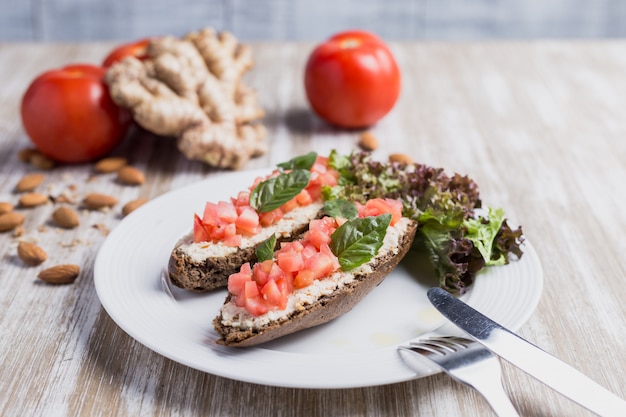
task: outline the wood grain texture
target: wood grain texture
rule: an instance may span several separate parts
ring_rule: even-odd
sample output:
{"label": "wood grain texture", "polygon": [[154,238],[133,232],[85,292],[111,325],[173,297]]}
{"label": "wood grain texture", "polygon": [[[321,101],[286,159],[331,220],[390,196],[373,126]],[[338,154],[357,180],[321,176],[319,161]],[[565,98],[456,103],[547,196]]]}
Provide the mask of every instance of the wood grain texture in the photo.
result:
{"label": "wood grain texture", "polygon": [[[373,155],[381,159],[394,152],[406,152],[418,161],[472,176],[480,186],[484,204],[503,207],[513,222],[523,224],[526,235],[539,254],[546,275],[543,295],[537,310],[519,332],[620,395],[626,398],[624,341],[626,337],[626,267],[622,259],[626,250],[626,216],[622,203],[626,194],[626,76],[625,41],[586,42],[539,42],[483,43],[408,42],[391,44],[404,76],[401,97],[395,109],[372,130],[382,145]],[[197,415],[314,416],[486,416],[492,414],[482,396],[443,375],[386,386],[337,390],[310,390],[267,387],[225,379],[182,366],[149,350],[123,332],[102,309],[93,285],[93,262],[106,233],[119,225],[122,204],[137,197],[151,198],[217,173],[178,154],[172,141],[138,133],[113,152],[147,173],[147,182],[137,188],[119,185],[111,174],[95,175],[91,164],[59,167],[48,172],[39,190],[55,194],[74,187],[77,199],[89,192],[114,193],[121,202],[109,212],[80,211],[81,227],[71,230],[58,230],[49,222],[54,205],[19,210],[27,216],[23,238],[34,240],[48,252],[49,258],[41,267],[25,267],[16,256],[17,239],[10,233],[0,233],[0,416],[193,416]],[[250,162],[245,169],[266,167],[312,149],[324,153],[334,148],[346,153],[356,147],[358,132],[339,131],[329,127],[309,112],[302,87],[302,68],[312,45],[307,43],[253,43],[256,66],[246,77],[249,84],[258,90],[266,115],[271,153]],[[23,174],[37,170],[17,160],[16,152],[29,145],[18,118],[19,100],[33,76],[47,68],[77,61],[98,62],[112,45],[102,44],[0,44],[0,75],[4,81],[0,91],[0,201],[17,202],[13,188]],[[523,416],[585,416],[592,415],[505,362],[504,384]],[[81,264],[82,273],[73,285],[53,286],[39,282],[35,275],[43,267],[66,262]]]}

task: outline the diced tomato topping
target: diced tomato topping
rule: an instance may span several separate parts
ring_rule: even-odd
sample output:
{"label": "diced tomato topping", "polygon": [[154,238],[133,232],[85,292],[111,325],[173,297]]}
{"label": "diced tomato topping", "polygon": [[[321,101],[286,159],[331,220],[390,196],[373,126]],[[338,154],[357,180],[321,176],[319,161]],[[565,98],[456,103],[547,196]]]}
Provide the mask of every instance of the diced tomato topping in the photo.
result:
{"label": "diced tomato topping", "polygon": [[330,242],[330,237],[337,227],[335,219],[331,217],[324,217],[321,219],[317,219],[312,221],[309,226],[309,236],[308,238],[311,243],[318,248],[320,248],[322,244],[326,244]]}
{"label": "diced tomato topping", "polygon": [[392,216],[391,225],[394,225],[402,216],[402,202],[394,199],[386,199],[377,198],[366,201],[365,205],[357,204],[357,209],[359,213],[359,217],[378,216],[378,215],[390,213]]}
{"label": "diced tomato topping", "polygon": [[294,197],[286,203],[284,204],[280,207],[283,212],[286,213],[298,207],[299,205],[297,199]]}
{"label": "diced tomato topping", "polygon": [[294,272],[298,271],[302,268],[304,264],[304,260],[301,253],[295,251],[286,252],[278,253],[277,258],[277,262],[279,267],[283,270],[287,272]]}
{"label": "diced tomato topping", "polygon": [[246,282],[250,282],[250,278],[244,274],[236,273],[229,276],[228,285],[228,291],[234,295],[238,295],[242,293]]}
{"label": "diced tomato topping", "polygon": [[210,202],[206,202],[202,218],[203,222],[210,225],[216,225],[219,223],[218,208],[217,204]]}
{"label": "diced tomato topping", "polygon": [[244,295],[242,293],[234,298],[234,303],[235,301],[236,306],[245,308],[246,304],[246,299]]}
{"label": "diced tomato topping", "polygon": [[202,221],[198,215],[194,213],[193,233],[194,239],[194,243],[204,242],[210,240],[209,235],[204,226]]}
{"label": "diced tomato topping", "polygon": [[269,306],[267,302],[259,295],[255,297],[247,298],[245,300],[245,307],[251,314],[255,316],[259,316],[268,312],[269,310]]}
{"label": "diced tomato topping", "polygon": [[231,223],[223,226],[224,238],[229,238],[234,236],[237,235],[237,229],[235,223]]}
{"label": "diced tomato topping", "polygon": [[240,269],[240,271],[229,276],[228,283],[228,291],[234,295],[238,295],[242,293],[246,282],[250,282],[252,278],[252,271],[249,263],[245,263]]}
{"label": "diced tomato topping", "polygon": [[345,223],[349,220],[346,218],[340,217],[336,217],[335,219],[337,223],[338,228],[339,227]]}
{"label": "diced tomato topping", "polygon": [[280,243],[281,249],[280,247],[279,252],[301,252],[304,248],[302,241],[298,240],[294,240],[296,241],[292,241],[282,242]]}
{"label": "diced tomato topping", "polygon": [[235,207],[244,206],[249,206],[250,204],[250,192],[248,191],[241,191],[240,193],[239,191],[237,198],[235,199],[231,199],[232,202]]}
{"label": "diced tomato topping", "polygon": [[259,295],[259,290],[256,282],[254,281],[246,281],[244,285],[244,294],[246,298],[251,298],[255,297]]}
{"label": "diced tomato topping", "polygon": [[261,226],[266,227],[276,223],[282,218],[284,214],[282,208],[278,208],[268,212],[259,213],[259,222]]}
{"label": "diced tomato topping", "polygon": [[261,291],[263,297],[267,302],[267,303],[280,309],[284,309],[287,305],[288,297],[282,293],[275,280],[269,280],[263,287]]}
{"label": "diced tomato topping", "polygon": [[338,270],[340,268],[340,264],[338,258],[333,254],[331,249],[330,248],[327,244],[323,244],[320,248],[320,253],[324,254],[324,255],[328,256],[331,261],[333,266],[332,271]]}
{"label": "diced tomato topping", "polygon": [[285,277],[276,280],[276,284],[282,294],[286,297],[287,297],[293,292],[294,284],[294,279],[292,275],[290,274],[285,274]]}
{"label": "diced tomato topping", "polygon": [[305,269],[298,272],[294,279],[294,288],[304,288],[311,285],[314,282],[315,276],[314,272],[310,270]]}
{"label": "diced tomato topping", "polygon": [[307,189],[303,189],[295,198],[297,202],[300,206],[305,206],[310,204],[314,201]]}
{"label": "diced tomato topping", "polygon": [[316,254],[318,250],[316,246],[312,244],[307,244],[302,251],[302,255],[305,260]]}
{"label": "diced tomato topping", "polygon": [[279,267],[277,263],[273,262],[272,265],[269,275],[269,279],[272,280],[276,280],[281,278],[285,275],[285,271]]}
{"label": "diced tomato topping", "polygon": [[335,175],[336,171],[328,171],[320,175],[319,181],[321,185],[333,186],[337,185],[338,181],[338,175]]}
{"label": "diced tomato topping", "polygon": [[232,223],[236,221],[237,217],[237,211],[235,205],[231,203],[223,201],[219,201],[217,205],[217,211],[218,217],[220,221],[228,223]]}
{"label": "diced tomato topping", "polygon": [[242,242],[242,236],[237,234],[232,236],[224,238],[224,240],[222,241],[225,246],[234,247],[240,247]]}
{"label": "diced tomato topping", "polygon": [[274,264],[274,260],[267,260],[260,263],[255,264],[253,268],[252,278],[261,287],[265,285],[270,278],[270,273],[272,269],[272,265]]}
{"label": "diced tomato topping", "polygon": [[242,273],[244,273],[250,276],[252,275],[252,270],[251,266],[249,262],[247,262],[241,266],[240,271]]}
{"label": "diced tomato topping", "polygon": [[250,207],[245,207],[239,215],[235,223],[238,230],[250,235],[254,234],[258,232],[259,222],[259,217],[256,211]]}
{"label": "diced tomato topping", "polygon": [[305,262],[304,268],[310,270],[314,273],[314,278],[317,279],[321,278],[327,275],[335,270],[333,260],[327,255],[323,253],[319,252],[308,259]]}
{"label": "diced tomato topping", "polygon": [[309,194],[314,201],[318,200],[321,198],[321,194],[322,186],[318,184],[310,184],[306,189]]}

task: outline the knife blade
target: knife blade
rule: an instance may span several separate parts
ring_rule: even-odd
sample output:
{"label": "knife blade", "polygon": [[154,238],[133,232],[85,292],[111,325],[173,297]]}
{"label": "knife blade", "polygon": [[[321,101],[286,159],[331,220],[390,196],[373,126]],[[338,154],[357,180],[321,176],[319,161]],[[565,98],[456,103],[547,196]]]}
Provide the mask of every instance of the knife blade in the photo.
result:
{"label": "knife blade", "polygon": [[579,371],[535,345],[500,325],[441,288],[432,288],[428,290],[427,295],[434,307],[453,323],[491,351],[553,389],[596,414],[603,416],[626,416],[626,402]]}

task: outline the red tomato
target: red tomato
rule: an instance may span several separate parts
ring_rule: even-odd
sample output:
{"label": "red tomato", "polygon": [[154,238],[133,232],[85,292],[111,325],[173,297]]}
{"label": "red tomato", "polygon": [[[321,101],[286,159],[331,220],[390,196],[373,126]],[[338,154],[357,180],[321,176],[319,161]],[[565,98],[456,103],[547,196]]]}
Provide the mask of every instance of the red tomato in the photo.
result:
{"label": "red tomato", "polygon": [[397,101],[400,91],[401,77],[399,69],[393,55],[383,41],[374,34],[363,31],[348,31],[337,34],[315,48],[308,60],[305,70],[305,88],[308,99],[313,109],[321,118],[334,125],[345,128],[361,128],[373,125],[391,110]]}
{"label": "red tomato", "polygon": [[117,47],[110,52],[104,60],[102,64],[103,67],[107,68],[111,66],[115,63],[120,61],[124,58],[128,56],[133,56],[139,59],[143,59],[146,57],[147,47],[151,39],[149,38],[145,38],[134,42],[123,44]]}
{"label": "red tomato", "polygon": [[131,122],[130,112],[116,105],[111,98],[103,79],[105,72],[104,68],[87,64],[75,64],[59,69],[50,70],[38,76],[30,85],[22,98],[21,107],[21,117],[25,131],[38,149],[52,159],[64,163],[86,162],[100,157],[107,153],[122,140]]}

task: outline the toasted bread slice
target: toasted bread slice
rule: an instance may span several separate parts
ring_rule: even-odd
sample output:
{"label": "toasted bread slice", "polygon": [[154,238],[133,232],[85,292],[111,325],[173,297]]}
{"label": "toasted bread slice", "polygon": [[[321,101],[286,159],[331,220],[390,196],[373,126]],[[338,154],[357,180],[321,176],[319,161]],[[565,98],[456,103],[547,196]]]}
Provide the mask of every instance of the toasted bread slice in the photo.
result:
{"label": "toasted bread slice", "polygon": [[256,247],[270,237],[276,234],[278,242],[294,239],[307,230],[310,221],[320,216],[323,208],[323,202],[315,202],[305,206],[299,207],[287,212],[281,220],[270,226],[263,228],[258,234],[244,239],[239,247],[232,247],[219,243],[204,242],[198,243],[193,243],[193,233],[189,233],[177,242],[171,253],[168,265],[169,276],[173,284],[182,288],[198,292],[202,292],[227,287],[228,276],[238,271],[242,264],[256,261]]}
{"label": "toasted bread slice", "polygon": [[394,269],[411,247],[417,226],[415,221],[404,218],[388,229],[383,245],[373,259],[349,272],[336,272],[310,286],[295,291],[290,296],[286,310],[274,310],[257,317],[252,316],[244,308],[236,306],[229,295],[213,323],[215,329],[221,337],[217,343],[228,346],[243,347],[257,345],[308,328],[326,323],[349,311]]}

